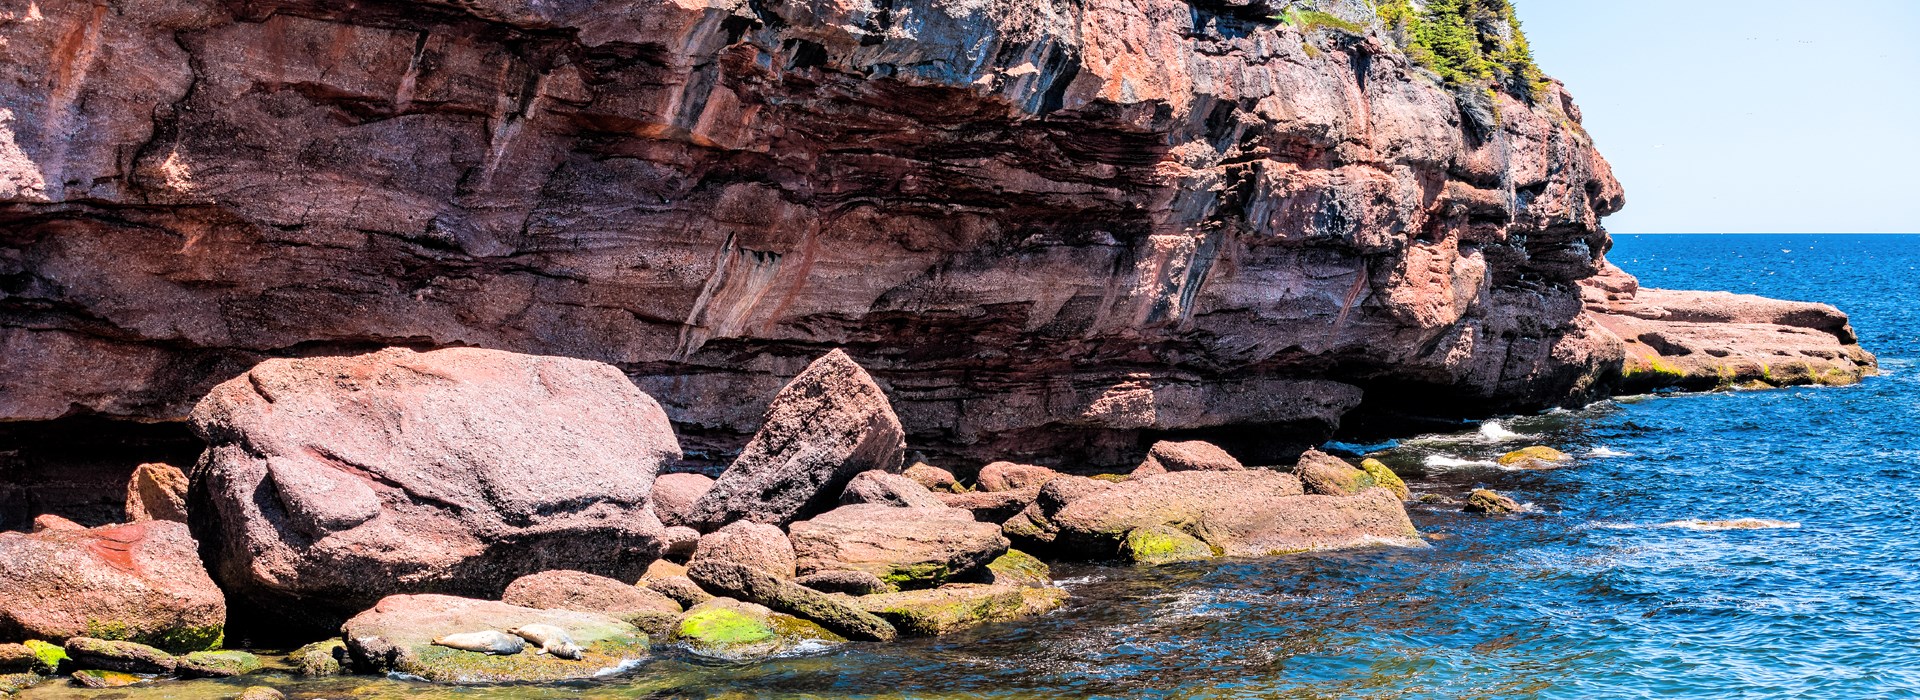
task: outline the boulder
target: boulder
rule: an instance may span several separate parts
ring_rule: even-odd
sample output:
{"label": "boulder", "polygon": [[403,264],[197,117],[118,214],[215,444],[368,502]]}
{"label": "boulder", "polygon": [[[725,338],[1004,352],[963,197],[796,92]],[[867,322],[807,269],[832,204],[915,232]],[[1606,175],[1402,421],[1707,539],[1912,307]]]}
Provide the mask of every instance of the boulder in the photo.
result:
{"label": "boulder", "polygon": [[998,525],[974,521],[966,510],[905,508],[868,505],[845,506],[791,526],[791,536],[798,558],[798,573],[805,575],[823,571],[844,570],[868,571],[889,584],[905,588],[930,587],[989,563],[1010,548]]}
{"label": "boulder", "polygon": [[1061,606],[1069,595],[1060,588],[1003,585],[949,584],[938,588],[865,596],[855,599],[855,605],[893,624],[902,634],[916,636],[938,636],[997,622],[1010,621],[1047,613]]}
{"label": "boulder", "polygon": [[1149,450],[1148,456],[1134,472],[1134,476],[1143,477],[1172,472],[1189,471],[1237,471],[1246,469],[1240,462],[1222,448],[1204,441],[1161,441],[1155,443]]}
{"label": "boulder", "polygon": [[989,492],[1000,492],[1020,490],[1031,487],[1036,489],[1060,474],[1056,471],[1046,467],[1001,461],[989,464],[982,468],[976,481],[978,490]]}
{"label": "boulder", "polygon": [[0,533],[0,639],[42,639],[59,641],[86,636],[143,642],[179,652],[215,648],[222,639],[227,611],[225,598],[202,564],[197,544],[184,523],[156,520],[130,524],[78,530],[58,529],[29,534]]}
{"label": "boulder", "polygon": [[1003,491],[975,491],[959,493],[935,493],[942,506],[967,511],[975,520],[988,523],[1001,523],[1018,514],[1037,499],[1043,485],[1036,484],[1015,490]]}
{"label": "boulder", "polygon": [[871,573],[863,571],[838,570],[818,572],[797,578],[796,583],[818,591],[829,593],[842,593],[856,596],[887,592],[891,592],[894,588]]}
{"label": "boulder", "polygon": [[1510,468],[1540,470],[1553,469],[1573,460],[1572,457],[1556,449],[1545,446],[1531,446],[1502,455],[1496,462],[1501,466]]}
{"label": "boulder", "polygon": [[504,603],[529,608],[548,610],[554,609],[599,613],[619,619],[648,632],[664,631],[683,613],[683,606],[672,598],[650,588],[628,584],[617,580],[577,571],[555,570],[522,577],[508,586],[501,599]]}
{"label": "boulder", "polygon": [[322,677],[339,675],[347,658],[345,643],[337,637],[306,645],[289,654],[288,660],[301,676]]}
{"label": "boulder", "polygon": [[729,661],[743,661],[813,649],[821,649],[844,643],[845,639],[812,622],[772,611],[764,606],[726,598],[716,598],[692,608],[681,618],[674,631],[673,640],[695,655]]}
{"label": "boulder", "polygon": [[1169,525],[1152,525],[1133,529],[1127,533],[1120,550],[1121,558],[1136,564],[1154,565],[1211,559],[1219,555],[1212,546],[1185,532]]}
{"label": "boulder", "polygon": [[884,393],[864,370],[842,351],[836,350],[816,360],[777,394],[764,415],[762,426],[716,483],[692,508],[686,523],[707,532],[741,519],[783,526],[832,508],[852,477],[868,470],[899,471],[904,453],[904,432]]}
{"label": "boulder", "polygon": [[716,559],[694,561],[689,567],[689,577],[708,591],[765,606],[771,609],[815,622],[825,628],[850,639],[873,641],[888,641],[896,636],[894,629],[884,621],[849,605],[839,599],[752,567]]}
{"label": "boulder", "polygon": [[1177,472],[1131,480],[1077,498],[1040,522],[1023,522],[1008,531],[1024,536],[1032,528],[1040,532],[1034,539],[1063,555],[1098,559],[1117,556],[1129,534],[1139,527],[1166,526],[1185,531],[1225,556],[1256,556],[1314,550],[1337,549],[1384,544],[1423,546],[1397,497],[1385,489],[1369,489],[1355,496],[1304,495],[1299,479],[1291,475],[1260,469],[1239,471],[1199,471]]}
{"label": "boulder", "polygon": [[787,534],[778,527],[750,521],[738,521],[702,537],[689,564],[689,568],[703,561],[722,561],[746,566],[783,578],[793,578],[796,574],[796,556],[794,547]]}
{"label": "boulder", "polygon": [[1484,489],[1476,489],[1470,493],[1466,500],[1463,510],[1470,513],[1488,514],[1492,515],[1513,513],[1521,510],[1521,506],[1511,498],[1492,490]]}
{"label": "boulder", "polygon": [[1111,480],[1074,476],[1064,476],[1049,482],[1041,488],[1033,502],[1020,512],[1005,521],[1002,528],[1006,535],[1043,550],[1050,548],[1059,530],[1050,519],[1069,503],[1081,497],[1109,489],[1127,479]]}
{"label": "boulder", "polygon": [[193,652],[178,658],[177,674],[185,678],[221,678],[239,676],[254,672],[263,667],[262,661],[255,655],[240,650],[222,650]]}
{"label": "boulder", "polygon": [[[559,610],[542,610],[489,601],[428,594],[392,596],[345,622],[341,631],[356,670],[369,673],[398,672],[441,683],[471,684],[476,683],[547,682],[588,679],[630,667],[649,655],[647,636],[632,625],[604,614]],[[488,630],[503,631],[527,624],[546,624],[562,628],[585,652],[577,661],[525,651],[517,654],[498,656],[433,645],[432,640],[448,635]]]}
{"label": "boulder", "polygon": [[1375,485],[1374,479],[1364,471],[1353,466],[1340,458],[1315,450],[1309,450],[1298,459],[1293,474],[1300,479],[1306,492],[1314,494],[1337,496],[1352,495]]}
{"label": "boulder", "polygon": [[1008,551],[988,564],[986,582],[995,585],[1028,586],[1052,586],[1052,577],[1050,567],[1044,562],[1030,555],[1014,549]]}
{"label": "boulder", "polygon": [[190,514],[197,534],[215,544],[207,554],[226,590],[298,626],[328,630],[388,595],[422,591],[494,597],[517,577],[556,567],[632,580],[662,552],[661,525],[651,512],[650,489],[660,464],[679,457],[679,446],[662,408],[614,367],[597,362],[465,348],[419,352],[396,348],[359,356],[269,360],[217,387],[194,409],[193,426],[209,445],[194,471]]}
{"label": "boulder", "polygon": [[150,520],[166,520],[184,523],[188,522],[186,504],[188,492],[188,477],[179,468],[163,463],[146,463],[138,466],[129,480],[126,491],[125,510],[127,522],[138,522]]}
{"label": "boulder", "polygon": [[662,534],[663,550],[663,558],[669,560],[683,562],[687,561],[695,552],[701,535],[697,530],[683,526],[672,526],[664,529]]}
{"label": "boulder", "polygon": [[715,480],[705,475],[694,473],[672,473],[658,476],[654,482],[652,496],[656,512],[663,524],[670,526],[684,526],[689,524],[688,517],[694,504],[714,487]]}
{"label": "boulder", "polygon": [[868,504],[901,507],[936,508],[945,506],[937,495],[917,482],[903,475],[876,470],[856,474],[840,497],[840,505]]}
{"label": "boulder", "polygon": [[33,650],[23,644],[11,643],[0,643],[0,673],[11,673],[29,671],[39,666],[39,661]]}
{"label": "boulder", "polygon": [[171,654],[158,648],[133,642],[108,640],[83,637],[74,637],[66,641],[64,648],[69,660],[76,668],[148,674],[162,674],[173,673],[179,664]]}
{"label": "boulder", "polygon": [[1368,458],[1363,460],[1360,466],[1363,471],[1373,479],[1375,485],[1387,489],[1404,501],[1410,498],[1411,494],[1409,489],[1404,481],[1384,463],[1377,459]]}
{"label": "boulder", "polygon": [[938,492],[957,492],[964,490],[951,472],[922,462],[916,462],[904,471],[903,475],[917,482],[931,491]]}

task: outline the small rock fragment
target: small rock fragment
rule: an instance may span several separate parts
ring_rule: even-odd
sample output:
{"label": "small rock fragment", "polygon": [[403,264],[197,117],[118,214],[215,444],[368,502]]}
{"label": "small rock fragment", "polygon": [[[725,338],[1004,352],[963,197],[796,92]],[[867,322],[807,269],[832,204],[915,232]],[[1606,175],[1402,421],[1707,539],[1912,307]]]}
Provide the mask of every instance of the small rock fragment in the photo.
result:
{"label": "small rock fragment", "polygon": [[959,492],[964,490],[951,472],[922,462],[918,462],[904,470],[903,475],[915,481],[931,491],[938,492]]}
{"label": "small rock fragment", "polygon": [[125,497],[125,511],[128,522],[139,522],[149,520],[166,520],[185,523],[187,519],[186,503],[188,478],[179,468],[163,463],[148,463],[138,466],[129,480]]}
{"label": "small rock fragment", "polygon": [[1540,470],[1556,468],[1572,460],[1570,456],[1553,448],[1544,446],[1531,446],[1502,455],[1496,462],[1503,467]]}
{"label": "small rock fragment", "polygon": [[1500,493],[1486,489],[1477,489],[1467,497],[1464,509],[1466,512],[1487,514],[1507,514],[1519,511],[1521,507],[1516,501]]}

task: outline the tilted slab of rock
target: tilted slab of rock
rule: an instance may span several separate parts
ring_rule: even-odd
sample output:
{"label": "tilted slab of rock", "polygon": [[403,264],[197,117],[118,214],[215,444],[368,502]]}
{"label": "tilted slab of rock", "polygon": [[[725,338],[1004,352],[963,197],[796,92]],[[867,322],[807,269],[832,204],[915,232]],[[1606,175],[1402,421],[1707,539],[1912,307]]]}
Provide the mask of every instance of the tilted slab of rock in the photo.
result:
{"label": "tilted slab of rock", "polygon": [[976,491],[961,493],[945,493],[935,494],[939,503],[945,507],[968,511],[978,521],[992,523],[1001,523],[1022,511],[1037,499],[1045,484],[1034,484],[1020,489],[996,491]]}
{"label": "tilted slab of rock", "polygon": [[184,523],[158,520],[90,529],[54,529],[32,534],[0,533],[0,640],[42,639],[58,642],[75,637],[109,637],[153,644],[177,652],[199,650],[217,646],[222,639],[227,612],[226,601],[201,562],[198,546]]}
{"label": "tilted slab of rock", "polygon": [[688,524],[707,531],[741,519],[781,526],[830,509],[855,475],[870,470],[899,471],[904,457],[904,433],[884,393],[861,367],[843,352],[836,349],[812,363],[774,397],[759,431],[709,491],[694,504],[687,515]]}
{"label": "tilted slab of rock", "polygon": [[562,567],[634,581],[662,549],[662,526],[650,511],[650,486],[661,462],[679,457],[678,445],[661,407],[612,366],[586,361],[459,348],[420,353],[396,348],[360,356],[269,361],[216,388],[195,410],[194,427],[210,444],[194,472],[192,516],[196,533],[214,543],[211,562],[228,591],[293,622],[328,629],[391,593],[436,592],[495,597],[519,576]]}
{"label": "tilted slab of rock", "polygon": [[[1387,544],[1407,546],[1423,545],[1396,494],[1386,489],[1369,489],[1354,496],[1306,496],[1297,477],[1263,469],[1232,472],[1179,472],[1126,481],[1072,500],[1036,525],[1041,525],[1039,537],[1022,536],[1065,556],[1105,558],[1117,555],[1130,534],[1138,529],[1165,526],[1182,530],[1227,556],[1253,556]],[[1009,534],[1020,535],[1026,530],[1009,525]]]}
{"label": "tilted slab of rock", "polygon": [[803,575],[832,570],[866,571],[891,584],[908,588],[934,586],[988,564],[1010,547],[999,526],[974,520],[968,511],[953,508],[927,509],[858,505],[843,507],[791,526],[790,536],[799,559],[798,571]]}
{"label": "tilted slab of rock", "polygon": [[724,596],[764,605],[771,609],[811,621],[850,639],[878,641],[891,641],[896,635],[895,629],[886,622],[845,603],[841,599],[809,588],[786,578],[736,563],[709,559],[696,561],[688,567],[688,576],[705,589]]}
{"label": "tilted slab of rock", "polygon": [[841,505],[867,504],[914,508],[937,508],[946,506],[937,495],[918,482],[904,475],[873,470],[857,474],[842,494],[840,500]]}
{"label": "tilted slab of rock", "polygon": [[502,593],[501,602],[522,607],[599,613],[619,619],[649,633],[667,631],[683,612],[683,606],[672,598],[651,589],[600,576],[574,571],[557,570],[533,574],[516,580]]}
{"label": "tilted slab of rock", "polygon": [[9,23],[0,74],[0,199],[9,205],[0,274],[16,281],[1,317],[0,420],[46,419],[73,413],[178,420],[204,391],[264,358],[392,342],[486,347],[614,362],[637,375],[713,447],[736,449],[782,382],[823,346],[856,347],[891,388],[915,444],[973,458],[1137,465],[1148,432],[1259,435],[1225,446],[1248,459],[1284,459],[1326,437],[1372,381],[1412,381],[1442,400],[1497,407],[1561,402],[1600,388],[1588,380],[1620,358],[1582,314],[1571,281],[1592,273],[1608,239],[1598,222],[1624,199],[1566,90],[1549,82],[1537,98],[1450,90],[1397,50],[1361,0],[1319,0],[1313,6],[1364,25],[1360,35],[1284,21],[1279,1],[1089,0],[1083,3],[906,3],[889,12],[908,31],[855,2],[399,2],[377,14],[309,0],[261,0],[240,13],[214,0],[130,1],[98,15],[89,3],[39,3],[44,21]]}
{"label": "tilted slab of rock", "polygon": [[[347,621],[340,630],[353,662],[361,672],[398,672],[441,683],[464,684],[515,682],[548,682],[591,678],[630,667],[650,655],[647,635],[632,625],[603,614],[561,610],[541,610],[497,602],[428,594],[391,596]],[[517,626],[545,623],[560,628],[585,651],[581,659],[563,659],[550,654],[536,654],[532,646],[517,654],[498,656],[434,645],[430,642],[449,635],[491,630],[504,632]]]}
{"label": "tilted slab of rock", "polygon": [[1677,388],[1695,390],[1734,387],[1774,387],[1813,384],[1850,385],[1878,372],[1876,358],[1860,346],[1846,315],[1830,305],[1776,300],[1732,293],[1644,289],[1629,275],[1608,263],[1599,275],[1581,283],[1589,316],[1608,333],[1621,339],[1626,354],[1622,383],[1623,391],[1638,392]]}
{"label": "tilted slab of rock", "polygon": [[952,633],[991,623],[1011,621],[1051,612],[1061,606],[1069,596],[1065,590],[1051,587],[963,584],[949,584],[938,588],[865,596],[854,599],[854,604],[890,622],[904,634],[916,636],[934,636]]}

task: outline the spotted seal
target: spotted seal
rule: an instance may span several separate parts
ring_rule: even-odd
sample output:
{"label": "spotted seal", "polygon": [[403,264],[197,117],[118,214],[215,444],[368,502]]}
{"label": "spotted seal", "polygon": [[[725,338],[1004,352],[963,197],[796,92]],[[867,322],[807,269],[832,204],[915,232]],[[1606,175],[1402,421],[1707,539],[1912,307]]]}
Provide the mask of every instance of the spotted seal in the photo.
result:
{"label": "spotted seal", "polygon": [[580,660],[584,654],[584,649],[573,641],[566,631],[556,626],[547,624],[528,624],[508,630],[513,634],[540,647],[535,653],[546,653],[558,658],[573,660]]}
{"label": "spotted seal", "polygon": [[495,655],[512,655],[521,652],[527,646],[520,637],[491,630],[453,634],[434,639],[431,644],[466,651]]}

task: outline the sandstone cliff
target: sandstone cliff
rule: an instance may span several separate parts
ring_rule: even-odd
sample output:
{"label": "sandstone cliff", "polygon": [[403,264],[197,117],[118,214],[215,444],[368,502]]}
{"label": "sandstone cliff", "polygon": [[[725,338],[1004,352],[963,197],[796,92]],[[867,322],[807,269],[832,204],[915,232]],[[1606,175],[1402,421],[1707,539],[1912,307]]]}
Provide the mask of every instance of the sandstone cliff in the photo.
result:
{"label": "sandstone cliff", "polygon": [[614,362],[664,402],[690,450],[738,447],[778,388],[826,347],[846,347],[889,391],[913,448],[968,458],[1110,464],[1135,459],[1155,437],[1209,436],[1254,461],[1283,458],[1323,439],[1353,410],[1485,412],[1573,402],[1613,388],[1623,362],[1622,342],[1584,313],[1579,281],[1600,271],[1609,242],[1599,222],[1624,200],[1565,90],[1547,82],[1533,95],[1450,87],[1406,58],[1363,0],[1312,2],[1334,22],[1289,22],[1281,0],[367,0],[0,0],[0,420],[43,421],[78,415],[177,421],[209,388],[265,358],[460,344]]}

